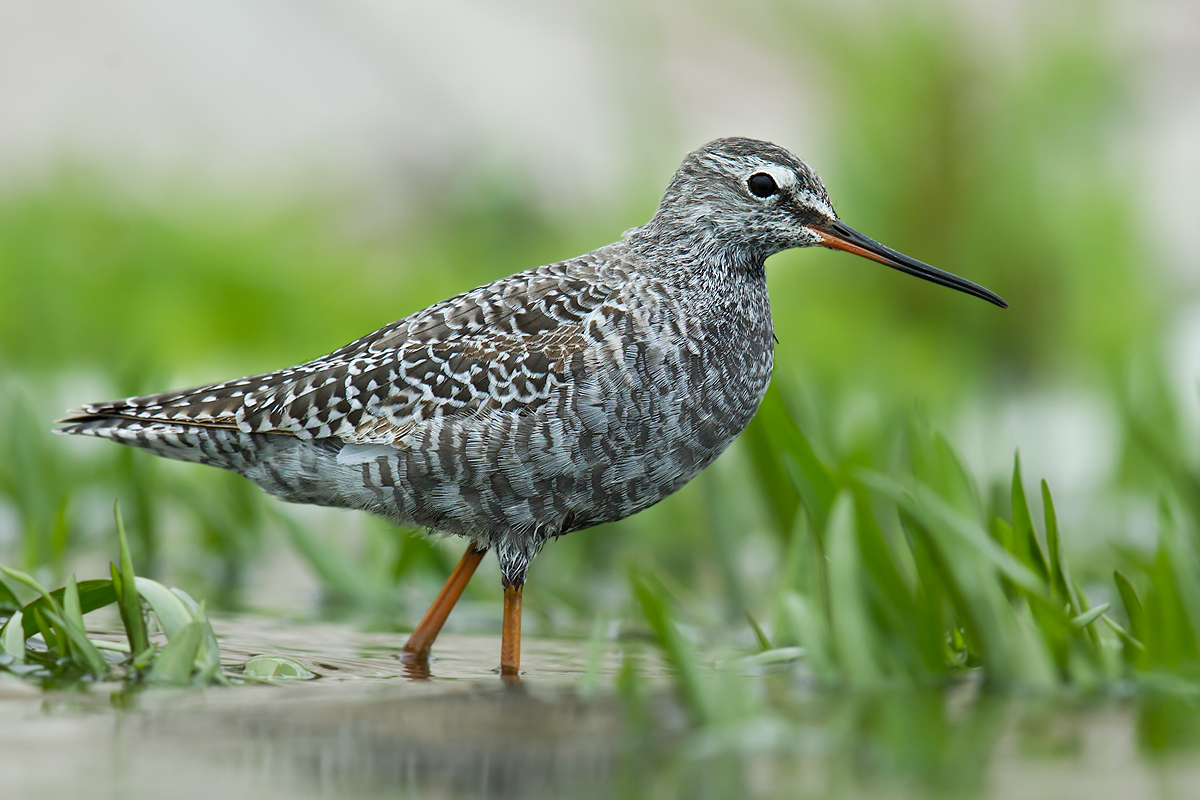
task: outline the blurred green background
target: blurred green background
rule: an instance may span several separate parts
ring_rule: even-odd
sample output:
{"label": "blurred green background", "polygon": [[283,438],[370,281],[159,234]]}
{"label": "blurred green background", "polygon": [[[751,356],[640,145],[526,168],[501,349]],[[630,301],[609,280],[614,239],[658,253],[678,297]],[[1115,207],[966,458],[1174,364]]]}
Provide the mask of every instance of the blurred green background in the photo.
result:
{"label": "blurred green background", "polygon": [[[100,571],[112,552],[110,503],[121,499],[140,572],[182,586],[219,609],[344,618],[404,630],[418,618],[461,549],[351,513],[285,507],[231,474],[157,460],[104,442],[51,437],[52,420],[76,404],[268,371],[314,357],[442,298],[508,274],[598,248],[647,218],[683,153],[721,134],[770,137],[812,162],[847,223],[903,252],[988,286],[1012,305],[1001,310],[840,253],[797,251],[775,256],[767,266],[779,342],[774,390],[826,463],[893,471],[914,412],[959,450],[983,499],[1006,498],[1014,450],[1020,447],[1028,481],[1049,477],[1079,582],[1107,581],[1115,564],[1156,547],[1155,499],[1164,490],[1188,497],[1200,458],[1195,428],[1200,339],[1180,338],[1195,310],[1196,263],[1155,219],[1149,130],[1176,99],[1151,90],[1157,70],[1182,62],[1194,36],[1163,34],[1175,17],[1198,27],[1195,9],[1162,7],[1131,29],[1132,5],[1073,2],[1002,9],[933,0],[916,4],[619,4],[566,11],[531,6],[491,9],[460,29],[447,17],[372,19],[381,10],[355,5],[272,26],[267,11],[219,31],[181,18],[144,17],[140,40],[107,18],[82,50],[101,77],[74,85],[70,66],[49,97],[85,123],[39,149],[37,166],[9,167],[0,201],[0,560],[51,579]],[[653,568],[703,635],[752,641],[744,609],[771,623],[770,605],[796,504],[765,483],[760,454],[783,434],[761,418],[724,458],[677,495],[628,521],[573,535],[549,545],[531,569],[526,628],[535,635],[587,635],[596,619],[625,619],[635,607],[624,566]],[[354,130],[327,126],[299,145],[289,129],[275,161],[271,136],[292,105],[331,116],[361,93],[320,26],[336,18],[326,35],[371,63],[381,116],[358,113]],[[499,574],[489,561],[450,628],[493,631],[499,616]],[[1170,203],[1196,202],[1183,168],[1175,175]],[[25,10],[24,30],[53,37],[50,17]],[[258,61],[281,89],[250,70],[241,96],[231,72]],[[127,90],[111,108],[87,96],[98,86]],[[181,108],[175,127],[139,106]],[[136,89],[161,67],[147,52],[163,59],[157,94]],[[442,47],[464,51],[485,48],[446,66]],[[492,22],[499,32],[492,51],[480,44]],[[48,69],[65,44],[41,49]],[[184,70],[171,49],[196,57]],[[303,68],[287,72],[289,47]]]}

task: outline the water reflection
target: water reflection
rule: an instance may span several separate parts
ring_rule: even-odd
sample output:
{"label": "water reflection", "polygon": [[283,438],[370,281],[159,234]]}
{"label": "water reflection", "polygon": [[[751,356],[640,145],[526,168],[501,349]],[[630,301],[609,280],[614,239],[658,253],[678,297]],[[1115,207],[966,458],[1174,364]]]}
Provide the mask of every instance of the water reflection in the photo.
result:
{"label": "water reflection", "polygon": [[972,682],[939,691],[816,692],[792,666],[771,667],[765,674],[715,673],[709,676],[718,703],[711,723],[697,730],[672,696],[670,683],[650,652],[611,652],[602,663],[599,689],[581,692],[587,643],[531,641],[524,680],[506,684],[496,675],[494,638],[445,636],[425,674],[408,673],[395,655],[396,636],[357,633],[337,626],[290,626],[251,617],[220,622],[223,652],[230,664],[261,653],[298,659],[322,677],[292,684],[199,690],[120,692],[117,686],[44,694],[9,677],[0,681],[0,766],[6,797],[82,795],[191,798],[556,797],[1055,797],[1200,796],[1200,715],[1192,702],[1180,697],[1058,699],[989,694]]}
{"label": "water reflection", "polygon": [[272,703],[269,709],[258,706],[212,715],[155,715],[145,718],[142,735],[185,743],[204,742],[213,763],[234,764],[256,783],[289,785],[295,790],[335,797],[385,795],[408,791],[420,796],[525,797],[558,796],[600,796],[609,793],[608,781],[620,728],[619,714],[610,703],[582,703],[567,691],[539,697],[524,690],[523,685],[497,682],[494,686],[471,685],[464,690],[417,696],[405,691],[347,691],[348,686],[325,698]]}

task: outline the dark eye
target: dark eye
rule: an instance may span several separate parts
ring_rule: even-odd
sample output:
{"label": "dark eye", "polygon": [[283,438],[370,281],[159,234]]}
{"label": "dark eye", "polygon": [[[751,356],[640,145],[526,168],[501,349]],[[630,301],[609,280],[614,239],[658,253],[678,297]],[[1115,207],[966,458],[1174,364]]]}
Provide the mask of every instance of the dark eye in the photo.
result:
{"label": "dark eye", "polygon": [[775,194],[779,191],[778,187],[774,179],[768,174],[759,172],[754,174],[748,179],[747,184],[751,193],[760,198],[765,198]]}

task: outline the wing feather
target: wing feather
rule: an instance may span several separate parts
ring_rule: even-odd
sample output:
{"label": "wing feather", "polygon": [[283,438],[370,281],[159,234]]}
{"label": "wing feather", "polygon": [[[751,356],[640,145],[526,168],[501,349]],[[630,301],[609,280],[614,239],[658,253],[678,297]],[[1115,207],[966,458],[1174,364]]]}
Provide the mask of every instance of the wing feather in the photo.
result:
{"label": "wing feather", "polygon": [[588,319],[616,294],[619,282],[602,280],[589,260],[578,259],[515,275],[445,301],[378,330],[319,359],[287,369],[189,389],[84,406],[69,413],[63,423],[112,417],[294,436],[304,439],[336,437],[353,444],[403,447],[420,422],[436,417],[480,415],[493,411],[534,412],[584,371],[582,353],[588,346]]}

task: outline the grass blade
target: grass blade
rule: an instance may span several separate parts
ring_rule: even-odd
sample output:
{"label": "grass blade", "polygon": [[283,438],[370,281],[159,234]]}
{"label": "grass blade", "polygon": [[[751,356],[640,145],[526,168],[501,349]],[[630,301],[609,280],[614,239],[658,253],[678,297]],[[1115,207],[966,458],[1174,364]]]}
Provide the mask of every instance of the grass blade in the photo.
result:
{"label": "grass blade", "polygon": [[27,586],[37,592],[41,597],[50,607],[54,611],[61,614],[61,608],[56,599],[29,574],[18,570],[14,570],[0,565],[0,572],[12,579]]}
{"label": "grass blade", "polygon": [[87,631],[83,619],[77,583],[73,573],[64,588],[63,599],[63,618],[82,631]]}
{"label": "grass blade", "polygon": [[132,652],[137,654],[146,650],[149,642],[128,541],[119,505],[114,502],[114,513],[119,545],[119,572],[114,565],[110,565],[120,614]]}
{"label": "grass blade", "polygon": [[25,639],[22,622],[22,612],[16,610],[0,630],[0,652],[7,653],[18,663],[24,663],[25,645]]}
{"label": "grass blade", "polygon": [[[85,614],[113,603],[116,599],[110,579],[94,579],[78,583],[77,588],[81,613]],[[22,623],[26,639],[39,632],[34,611],[46,608],[54,610],[62,600],[65,586],[37,598],[25,606]]]}
{"label": "grass blade", "polygon": [[1051,588],[1064,603],[1068,604],[1073,615],[1080,615],[1084,610],[1081,606],[1079,597],[1075,591],[1064,556],[1054,503],[1047,483],[1044,479],[1040,484],[1044,507],[1044,516],[1047,544],[1050,560],[1050,574]]}
{"label": "grass blade", "polygon": [[1148,624],[1145,610],[1137,594],[1128,578],[1119,570],[1114,570],[1113,577],[1123,604],[1130,626],[1129,634],[1134,638],[1143,642],[1148,632]]}
{"label": "grass blade", "polygon": [[630,577],[636,597],[666,659],[675,672],[677,691],[684,706],[698,724],[702,724],[711,720],[710,708],[701,684],[696,656],[670,617],[664,590],[651,588],[649,576],[634,571]]}
{"label": "grass blade", "polygon": [[57,628],[61,631],[63,636],[69,644],[72,660],[77,666],[91,674],[100,677],[107,675],[108,671],[108,666],[106,661],[95,646],[89,641],[84,630],[71,621],[50,610],[43,610],[45,617]]}
{"label": "grass blade", "polygon": [[1146,649],[1144,645],[1110,617],[1105,614],[1102,619],[1117,635],[1120,640],[1126,645],[1140,653],[1144,653]]}
{"label": "grass blade", "polygon": [[1071,619],[1071,624],[1078,629],[1083,629],[1092,623],[1106,612],[1110,607],[1110,603],[1103,603]]}
{"label": "grass blade", "polygon": [[19,600],[6,583],[0,580],[0,612],[15,611],[21,607]]}
{"label": "grass blade", "polygon": [[40,597],[26,606],[23,610],[35,627],[34,631],[27,634],[27,638],[35,632],[40,632],[48,648],[63,656],[67,654],[69,646],[65,631],[55,626],[53,619],[62,619],[63,612],[58,600],[30,575],[24,572],[0,566],[0,572],[39,593]]}
{"label": "grass blade", "polygon": [[770,641],[757,621],[747,608],[744,612],[747,620],[751,627],[761,651],[767,651],[773,649]]}
{"label": "grass blade", "polygon": [[790,592],[783,597],[782,607],[792,631],[803,649],[805,659],[816,678],[823,683],[834,683],[841,677],[834,660],[830,645],[830,634],[826,618],[803,596],[795,592]]}
{"label": "grass blade", "polygon": [[137,591],[151,607],[169,641],[173,639],[181,630],[193,621],[195,614],[178,596],[165,586],[153,580],[136,576],[135,583]]}
{"label": "grass blade", "polygon": [[1011,491],[1013,544],[1014,548],[1013,552],[1024,564],[1035,572],[1048,585],[1050,575],[1042,549],[1032,525],[1032,520],[1023,486],[1019,454],[1014,455],[1014,466]]}
{"label": "grass blade", "polygon": [[826,537],[830,556],[829,581],[832,641],[840,664],[847,680],[857,685],[868,686],[878,684],[883,676],[878,655],[873,649],[872,624],[865,601],[864,568],[857,540],[854,501],[849,491],[844,491],[838,495],[831,509]]}
{"label": "grass blade", "polygon": [[159,653],[149,673],[148,680],[153,683],[173,685],[190,685],[197,654],[201,645],[204,631],[201,622],[191,621],[177,630],[175,635]]}

